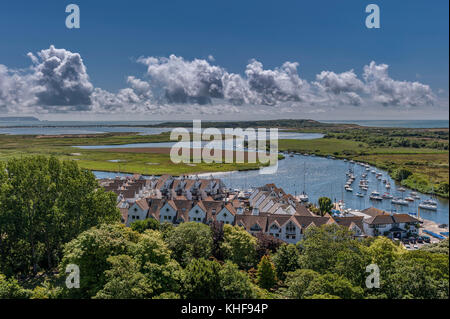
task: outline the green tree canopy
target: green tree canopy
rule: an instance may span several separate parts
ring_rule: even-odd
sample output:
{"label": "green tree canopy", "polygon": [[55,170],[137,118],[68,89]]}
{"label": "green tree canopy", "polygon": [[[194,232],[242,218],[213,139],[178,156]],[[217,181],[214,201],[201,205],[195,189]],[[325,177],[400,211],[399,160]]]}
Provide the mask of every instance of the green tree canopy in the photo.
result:
{"label": "green tree canopy", "polygon": [[296,246],[292,244],[282,244],[278,249],[272,258],[274,264],[277,272],[277,276],[280,280],[284,280],[286,277],[286,273],[295,271],[296,269],[300,268],[300,254]]}
{"label": "green tree canopy", "polygon": [[263,256],[257,268],[257,281],[259,286],[264,289],[270,289],[274,287],[277,281],[276,272],[275,267],[271,260],[269,256]]}
{"label": "green tree canopy", "polygon": [[224,225],[224,239],[221,245],[221,248],[224,254],[225,259],[231,261],[236,264],[243,269],[248,269],[254,266],[256,262],[256,248],[257,242],[255,237],[254,237],[242,228],[237,226]]}
{"label": "green tree canopy", "polygon": [[326,213],[330,213],[332,208],[333,208],[333,204],[331,199],[327,197],[321,197],[318,199],[319,209],[320,207],[320,212],[322,216],[326,214]]}
{"label": "green tree canopy", "polygon": [[120,220],[120,214],[116,206],[116,196],[112,193],[106,193],[98,184],[92,172],[78,168],[76,161],[60,161],[54,157],[28,157],[20,159],[12,159],[4,164],[0,162],[0,237],[0,270],[6,274],[30,274],[30,268],[35,275],[41,269],[48,270],[54,268],[60,261],[63,246],[82,232],[100,223],[112,223]]}
{"label": "green tree canopy", "polygon": [[195,222],[189,222],[181,224],[171,231],[166,240],[169,247],[173,252],[175,258],[181,265],[185,266],[194,259],[201,258],[208,259],[211,255],[213,241],[210,227],[204,224]]}

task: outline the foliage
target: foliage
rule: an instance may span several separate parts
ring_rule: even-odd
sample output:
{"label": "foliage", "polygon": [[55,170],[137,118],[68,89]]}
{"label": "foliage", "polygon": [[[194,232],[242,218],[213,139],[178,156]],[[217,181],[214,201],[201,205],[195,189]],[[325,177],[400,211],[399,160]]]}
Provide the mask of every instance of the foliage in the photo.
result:
{"label": "foliage", "polygon": [[320,276],[320,274],[312,270],[308,269],[299,269],[295,271],[287,273],[285,283],[286,287],[283,291],[284,295],[290,298],[297,299],[301,299],[305,297],[305,293],[307,290],[311,282]]}
{"label": "foliage", "polygon": [[333,208],[333,204],[331,199],[327,197],[320,197],[318,200],[318,202],[320,210],[321,215],[323,216],[327,213],[330,213],[332,208]]}
{"label": "foliage", "polygon": [[69,297],[93,297],[98,291],[102,289],[106,282],[105,271],[112,265],[107,261],[110,256],[115,256],[127,254],[131,245],[137,242],[139,238],[139,234],[124,226],[119,224],[109,225],[104,224],[90,229],[80,234],[78,237],[67,244],[64,249],[64,255],[60,267],[60,273],[64,275],[67,265],[72,264],[78,265],[80,272],[80,289],[69,289]]}
{"label": "foliage", "polygon": [[271,260],[269,256],[263,256],[257,268],[257,282],[260,287],[264,289],[270,289],[274,287],[277,281],[276,272],[275,267]]}
{"label": "foliage", "polygon": [[349,280],[344,277],[332,273],[328,273],[316,277],[309,283],[308,287],[304,293],[305,296],[322,295],[327,294],[338,297],[344,299],[358,299],[363,298],[363,289],[360,287],[353,286]]}
{"label": "foliage", "polygon": [[260,259],[265,255],[268,255],[276,252],[279,247],[283,244],[283,241],[268,234],[260,232],[258,232],[255,236],[257,240],[257,246],[256,248],[257,258]]}
{"label": "foliage", "polygon": [[222,298],[229,299],[249,299],[258,297],[258,290],[255,286],[251,281],[247,273],[238,269],[238,266],[228,261],[223,266],[219,273],[221,290],[221,294]]}
{"label": "foliage", "polygon": [[243,269],[248,269],[255,265],[256,261],[256,238],[251,235],[246,231],[242,228],[237,226],[233,226],[226,224],[228,225],[224,225],[224,240],[221,246],[225,259],[231,261],[236,264]]}
{"label": "foliage", "polygon": [[183,295],[187,298],[192,299],[217,299],[221,297],[221,289],[219,284],[220,282],[220,271],[221,267],[219,263],[215,261],[210,261],[203,258],[193,259],[187,266],[183,273],[182,280]]}
{"label": "foliage", "polygon": [[296,246],[292,244],[282,244],[278,249],[272,258],[277,272],[277,277],[282,280],[284,280],[287,272],[292,272],[300,268],[300,254]]}
{"label": "foliage", "polygon": [[121,255],[117,256],[110,256],[107,260],[111,265],[110,269],[105,271],[105,280],[106,282],[104,287],[93,297],[97,299],[129,299],[144,298],[152,295],[152,291],[151,286],[148,280],[140,271],[138,262],[128,255]]}
{"label": "foliage", "polygon": [[330,225],[324,225],[320,227],[311,227],[306,230],[304,239],[297,244],[301,251],[300,264],[302,268],[310,269],[322,273],[334,269],[338,259],[338,253],[345,250],[353,248],[359,244],[354,240],[352,232],[347,229],[334,224]]}
{"label": "foliage", "polygon": [[160,224],[158,220],[152,218],[148,218],[144,220],[138,220],[134,222],[130,225],[131,229],[140,233],[142,233],[146,230],[159,230],[160,228]]}
{"label": "foliage", "polygon": [[10,160],[4,165],[0,162],[0,237],[0,270],[6,274],[19,274],[28,275],[31,271],[34,275],[40,270],[49,270],[55,267],[60,260],[64,244],[68,242],[85,230],[100,223],[109,223],[119,221],[120,214],[116,206],[116,196],[112,193],[107,193],[99,187],[94,175],[88,171],[80,169],[74,161],[60,161],[53,157],[29,157],[18,160]]}
{"label": "foliage", "polygon": [[13,278],[6,278],[6,276],[2,274],[0,274],[0,299],[24,299],[29,298],[31,292],[21,287],[17,280]]}
{"label": "foliage", "polygon": [[173,252],[175,258],[181,265],[185,266],[190,263],[194,259],[203,258],[208,259],[211,254],[213,241],[210,227],[204,224],[195,222],[187,222],[181,224],[171,232],[166,240],[168,246]]}
{"label": "foliage", "polygon": [[212,254],[215,258],[219,260],[223,260],[223,254],[220,247],[224,237],[223,223],[216,221],[214,221],[210,224],[213,242],[212,247]]}

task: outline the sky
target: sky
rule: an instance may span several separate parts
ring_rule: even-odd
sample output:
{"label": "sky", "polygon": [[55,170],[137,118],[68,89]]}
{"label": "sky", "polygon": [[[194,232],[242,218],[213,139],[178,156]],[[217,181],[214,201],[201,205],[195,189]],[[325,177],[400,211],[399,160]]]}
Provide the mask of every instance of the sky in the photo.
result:
{"label": "sky", "polygon": [[[447,0],[372,1],[350,0],[342,1],[254,0],[238,1],[144,1],[132,0],[124,1],[82,0],[28,1],[1,1],[0,8],[0,114],[27,114],[49,119],[186,119],[190,118],[233,119],[274,118],[284,117],[326,119],[440,119],[448,115],[449,57],[449,9]],[[66,16],[65,8],[72,2],[80,7],[80,29],[68,29],[65,24]],[[372,2],[380,7],[380,29],[368,29],[365,24],[367,14],[364,9]]]}

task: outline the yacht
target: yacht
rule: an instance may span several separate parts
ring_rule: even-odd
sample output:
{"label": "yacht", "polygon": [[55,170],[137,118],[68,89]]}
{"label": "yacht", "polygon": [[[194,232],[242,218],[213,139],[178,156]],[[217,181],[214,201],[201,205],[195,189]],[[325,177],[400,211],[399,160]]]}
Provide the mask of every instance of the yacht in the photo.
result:
{"label": "yacht", "polygon": [[437,202],[431,199],[427,200],[426,200],[419,204],[419,207],[423,209],[436,211],[437,209]]}
{"label": "yacht", "polygon": [[393,196],[389,193],[386,192],[381,196],[385,199],[393,199]]}
{"label": "yacht", "polygon": [[397,190],[400,192],[404,192],[407,190],[405,188],[401,187]]}
{"label": "yacht", "polygon": [[409,202],[401,198],[395,198],[393,199],[392,199],[391,203],[394,204],[405,206],[408,206]]}
{"label": "yacht", "polygon": [[302,192],[302,194],[298,195],[297,198],[300,202],[307,202],[309,201],[309,197],[308,196],[305,192]]}
{"label": "yacht", "polygon": [[381,200],[383,199],[377,191],[372,191],[369,198],[371,199],[369,200]]}
{"label": "yacht", "polygon": [[346,185],[345,190],[349,192],[353,192],[353,189],[351,187],[347,186]]}
{"label": "yacht", "polygon": [[386,189],[390,189],[391,187],[390,183],[388,183],[385,185]]}
{"label": "yacht", "polygon": [[413,202],[415,199],[412,197],[405,197],[405,200],[411,202]]}

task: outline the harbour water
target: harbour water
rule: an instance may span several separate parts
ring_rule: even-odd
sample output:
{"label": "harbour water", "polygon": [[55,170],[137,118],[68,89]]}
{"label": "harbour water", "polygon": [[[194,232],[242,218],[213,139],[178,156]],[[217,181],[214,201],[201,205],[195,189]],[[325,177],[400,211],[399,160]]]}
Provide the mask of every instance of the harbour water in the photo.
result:
{"label": "harbour water", "polygon": [[[381,194],[387,191],[384,183],[376,178],[374,174],[359,165],[339,160],[313,156],[296,155],[292,157],[288,156],[278,162],[278,171],[272,175],[260,175],[259,170],[221,173],[215,173],[214,176],[223,180],[228,187],[242,189],[255,188],[269,183],[273,183],[292,195],[299,194],[304,190],[309,196],[310,202],[317,203],[319,197],[326,196],[336,201],[343,199],[347,208],[356,209],[363,209],[373,206],[388,211],[407,213],[418,213],[418,205],[420,201],[429,198],[429,195],[418,193],[421,199],[410,202],[408,206],[392,205],[390,198],[379,201],[370,200],[369,196],[372,191],[377,191]],[[420,210],[420,217],[440,223],[449,223],[449,200],[437,197],[438,205],[438,211],[432,211]],[[405,192],[399,192],[400,186],[388,176],[387,172],[370,167],[383,175],[381,179],[386,179],[391,185],[390,193],[394,196],[405,197],[412,193],[407,188]],[[363,198],[356,196],[356,192],[360,191],[358,187],[359,180],[362,173],[366,173],[369,184],[368,190]],[[347,192],[344,188],[347,179],[346,174],[349,168],[353,169],[356,179],[353,185],[353,192]],[[97,178],[113,178],[118,175],[117,173],[95,172]],[[128,174],[119,174],[120,177]]]}

